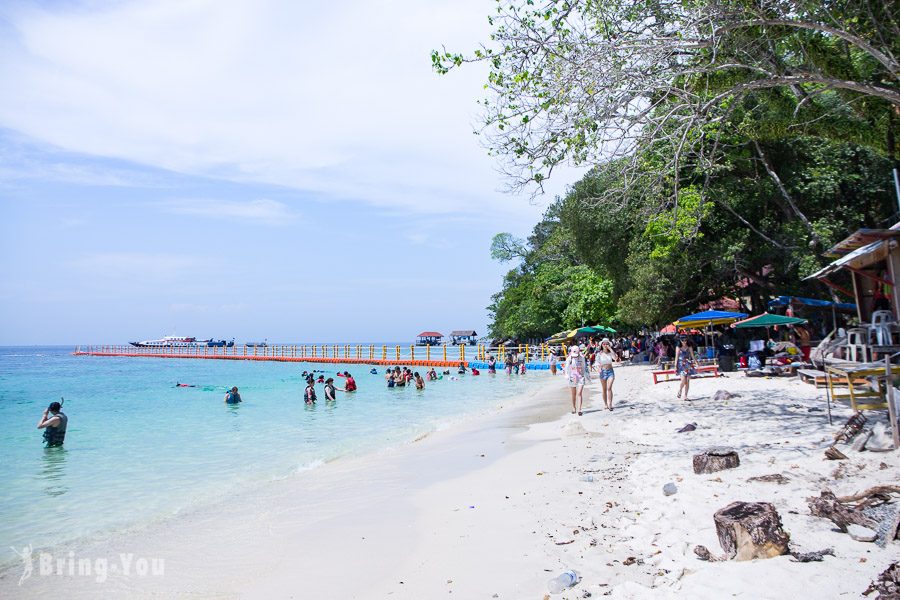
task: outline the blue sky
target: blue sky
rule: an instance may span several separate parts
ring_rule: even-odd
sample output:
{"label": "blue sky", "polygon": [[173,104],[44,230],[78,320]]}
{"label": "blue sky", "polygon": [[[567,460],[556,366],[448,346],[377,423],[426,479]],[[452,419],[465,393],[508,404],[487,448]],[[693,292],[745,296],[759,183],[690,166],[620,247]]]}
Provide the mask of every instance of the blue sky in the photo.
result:
{"label": "blue sky", "polygon": [[[478,67],[439,77],[430,71],[428,53],[434,47],[471,48],[486,37],[491,0],[462,0],[453,3],[392,0],[331,3],[179,0],[154,2],[10,3],[0,8],[0,190],[0,344],[121,342],[170,334],[287,341],[407,340],[423,329],[486,328],[486,306],[508,267],[489,261],[490,236],[500,231],[526,234],[548,201],[503,193],[505,182],[473,132],[485,73]],[[575,175],[563,172],[548,194],[561,193]]]}

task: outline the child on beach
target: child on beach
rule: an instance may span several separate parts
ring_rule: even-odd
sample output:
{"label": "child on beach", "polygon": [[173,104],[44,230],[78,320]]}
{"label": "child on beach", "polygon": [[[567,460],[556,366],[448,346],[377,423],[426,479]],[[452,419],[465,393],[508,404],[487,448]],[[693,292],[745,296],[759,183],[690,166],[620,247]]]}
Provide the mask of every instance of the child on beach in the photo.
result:
{"label": "child on beach", "polygon": [[572,407],[573,407],[572,413],[582,416],[583,392],[585,383],[590,381],[590,374],[586,362],[577,345],[572,345],[570,349],[569,356],[566,362],[566,371],[568,380],[568,384],[571,390]]}

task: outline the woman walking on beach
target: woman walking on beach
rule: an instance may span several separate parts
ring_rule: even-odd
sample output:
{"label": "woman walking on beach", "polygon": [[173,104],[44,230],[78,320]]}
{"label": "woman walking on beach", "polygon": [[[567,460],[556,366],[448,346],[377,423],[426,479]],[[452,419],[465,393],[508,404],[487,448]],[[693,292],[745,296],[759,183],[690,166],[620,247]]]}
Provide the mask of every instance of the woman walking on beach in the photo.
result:
{"label": "woman walking on beach", "polygon": [[566,363],[566,371],[572,399],[573,414],[582,415],[583,395],[583,391],[585,383],[590,381],[590,374],[586,362],[577,345],[572,345]]}
{"label": "woman walking on beach", "polygon": [[557,364],[558,360],[555,349],[551,348],[549,352],[549,367],[551,375],[555,376],[557,372]]}
{"label": "woman walking on beach", "polygon": [[602,389],[604,404],[607,409],[613,411],[613,385],[615,378],[613,363],[616,357],[613,351],[611,342],[608,338],[604,338],[601,342],[599,351],[596,354],[596,361],[598,366],[600,381]]}
{"label": "woman walking on beach", "polygon": [[682,399],[682,389],[684,394],[683,399],[688,402],[690,378],[696,372],[694,367],[695,359],[693,349],[689,344],[687,337],[681,337],[680,342],[675,352],[675,365],[676,373],[680,378],[680,384],[678,393],[676,399]]}

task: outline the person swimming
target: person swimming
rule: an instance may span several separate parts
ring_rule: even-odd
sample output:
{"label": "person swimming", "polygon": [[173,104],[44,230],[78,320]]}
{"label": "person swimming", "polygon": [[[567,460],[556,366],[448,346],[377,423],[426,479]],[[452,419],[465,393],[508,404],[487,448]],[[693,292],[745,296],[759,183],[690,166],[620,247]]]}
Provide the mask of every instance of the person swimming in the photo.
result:
{"label": "person swimming", "polygon": [[238,392],[238,388],[234,385],[226,394],[224,400],[225,404],[237,404],[242,402],[241,396]]}
{"label": "person swimming", "polygon": [[458,369],[458,374],[465,374],[466,372],[466,368],[464,363],[460,361]]}

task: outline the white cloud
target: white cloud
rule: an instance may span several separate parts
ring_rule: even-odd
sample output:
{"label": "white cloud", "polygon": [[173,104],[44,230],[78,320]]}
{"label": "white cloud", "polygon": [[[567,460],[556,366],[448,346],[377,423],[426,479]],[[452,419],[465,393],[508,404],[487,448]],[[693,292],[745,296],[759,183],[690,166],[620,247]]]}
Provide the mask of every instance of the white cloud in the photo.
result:
{"label": "white cloud", "polygon": [[293,221],[299,216],[286,205],[273,200],[263,199],[244,201],[234,201],[203,199],[186,199],[167,201],[162,204],[163,210],[171,213],[198,216],[206,218],[245,221],[250,221],[270,225],[283,225]]}
{"label": "white cloud", "polygon": [[427,212],[519,212],[528,220],[539,212],[524,199],[499,194],[503,182],[472,132],[476,100],[483,92],[484,71],[477,65],[441,78],[430,71],[429,51],[441,45],[466,50],[485,39],[491,2],[476,0],[437,3],[417,0],[356,0],[334,3],[308,3],[289,0],[145,0],[92,6],[87,10],[23,8],[7,17],[17,33],[0,41],[0,124],[38,140],[81,153],[122,159],[184,173],[287,186],[335,199],[360,199],[379,206]]}

